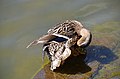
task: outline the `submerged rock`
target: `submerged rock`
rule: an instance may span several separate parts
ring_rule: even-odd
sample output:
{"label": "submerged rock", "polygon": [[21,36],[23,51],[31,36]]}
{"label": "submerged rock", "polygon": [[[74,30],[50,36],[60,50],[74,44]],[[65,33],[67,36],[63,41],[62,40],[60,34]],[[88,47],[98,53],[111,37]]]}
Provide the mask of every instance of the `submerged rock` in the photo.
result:
{"label": "submerged rock", "polygon": [[99,67],[100,63],[96,61],[93,61],[89,63],[85,63],[84,58],[85,60],[86,55],[86,51],[85,50],[83,51],[84,50],[79,49],[80,50],[82,51],[78,51],[78,49],[76,49],[75,48],[71,50],[73,51],[71,52],[80,52],[79,55],[75,56],[75,55],[70,56],[69,58],[65,60],[65,63],[54,71],[54,72],[50,70],[50,63],[44,66],[44,68],[39,72],[35,75],[33,79],[86,79],[90,78],[93,74],[93,73],[97,72],[97,71]]}
{"label": "submerged rock", "polygon": [[[54,71],[54,72],[50,70],[50,64],[47,64],[41,71],[37,73],[35,77],[32,79],[87,79],[92,76],[93,73],[97,71],[99,64],[97,61],[94,61],[90,63],[86,64],[85,65],[84,61],[81,62],[80,60],[80,62],[75,64],[75,63],[74,64],[68,63],[66,63],[58,69]],[[75,62],[74,57],[73,59],[72,57],[73,61]],[[79,58],[78,56],[77,58]]]}

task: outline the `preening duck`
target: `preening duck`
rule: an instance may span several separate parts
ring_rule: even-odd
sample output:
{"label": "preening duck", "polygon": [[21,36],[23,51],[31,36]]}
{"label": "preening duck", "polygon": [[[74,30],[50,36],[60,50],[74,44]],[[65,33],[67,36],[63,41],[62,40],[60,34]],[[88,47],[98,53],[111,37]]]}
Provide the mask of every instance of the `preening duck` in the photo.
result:
{"label": "preening duck", "polygon": [[51,61],[51,68],[49,69],[53,70],[60,66],[62,62],[68,58],[71,54],[71,52],[70,47],[75,45],[75,44],[80,47],[82,48],[86,47],[90,44],[92,36],[91,35],[90,31],[88,30],[84,27],[83,26],[81,23],[75,20],[66,20],[65,22],[61,23],[60,23],[56,25],[50,29],[48,31],[46,35],[44,35],[38,39],[36,40],[35,40],[28,45],[27,48],[33,45],[36,45],[40,43],[43,43],[43,52],[48,54],[48,56]]}

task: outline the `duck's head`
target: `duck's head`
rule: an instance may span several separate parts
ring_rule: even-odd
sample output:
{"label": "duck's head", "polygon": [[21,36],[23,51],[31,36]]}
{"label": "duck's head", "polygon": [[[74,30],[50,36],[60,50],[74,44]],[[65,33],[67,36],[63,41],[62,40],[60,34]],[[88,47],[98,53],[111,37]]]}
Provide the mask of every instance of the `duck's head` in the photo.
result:
{"label": "duck's head", "polygon": [[92,37],[92,36],[89,30],[88,30],[84,28],[83,27],[80,31],[81,38],[79,40],[78,38],[77,45],[81,47],[86,47],[90,44]]}

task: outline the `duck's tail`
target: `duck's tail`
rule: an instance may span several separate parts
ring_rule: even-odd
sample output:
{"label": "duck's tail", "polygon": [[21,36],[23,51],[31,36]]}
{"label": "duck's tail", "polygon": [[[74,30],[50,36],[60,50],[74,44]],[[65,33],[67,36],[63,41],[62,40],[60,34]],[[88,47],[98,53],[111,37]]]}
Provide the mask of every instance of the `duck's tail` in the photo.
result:
{"label": "duck's tail", "polygon": [[33,45],[37,45],[41,43],[41,44],[45,43],[54,38],[56,37],[54,35],[50,35],[48,34],[46,35],[45,35],[36,40],[32,41],[26,48],[28,48]]}

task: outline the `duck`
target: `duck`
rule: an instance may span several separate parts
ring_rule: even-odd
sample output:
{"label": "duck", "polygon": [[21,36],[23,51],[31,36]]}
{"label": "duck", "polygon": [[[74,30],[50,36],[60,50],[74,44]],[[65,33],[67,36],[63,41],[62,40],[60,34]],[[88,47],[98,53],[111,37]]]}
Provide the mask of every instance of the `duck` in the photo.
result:
{"label": "duck", "polygon": [[51,67],[49,68],[53,71],[54,70],[62,64],[71,54],[71,49],[70,49],[71,47],[76,45],[82,48],[83,48],[87,47],[90,43],[92,38],[91,32],[87,29],[84,26],[83,28],[83,24],[80,22],[76,20],[67,20],[63,22],[56,25],[48,30],[47,34],[44,35],[38,39],[31,42],[26,48],[28,48],[33,45],[37,45],[41,43],[43,44],[43,54],[47,53],[48,56],[51,62]]}

